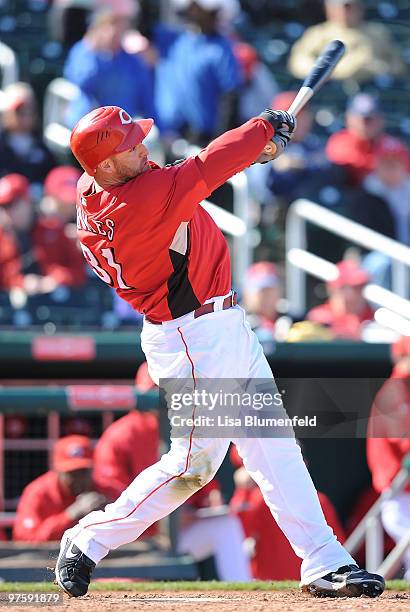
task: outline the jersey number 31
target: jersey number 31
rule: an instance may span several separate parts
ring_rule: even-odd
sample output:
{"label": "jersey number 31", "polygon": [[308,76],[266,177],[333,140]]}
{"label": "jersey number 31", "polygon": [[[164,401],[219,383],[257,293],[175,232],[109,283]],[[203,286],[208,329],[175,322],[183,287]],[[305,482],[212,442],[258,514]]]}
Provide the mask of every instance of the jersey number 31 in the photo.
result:
{"label": "jersey number 31", "polygon": [[[122,269],[120,264],[115,261],[114,256],[114,250],[111,248],[105,248],[101,249],[101,254],[111,270],[110,273],[103,268],[96,257],[88,247],[81,243],[80,244],[85,258],[99,278],[111,286],[117,286],[122,289],[133,289],[126,284],[122,276]],[[115,283],[111,274],[115,275],[117,283]]]}

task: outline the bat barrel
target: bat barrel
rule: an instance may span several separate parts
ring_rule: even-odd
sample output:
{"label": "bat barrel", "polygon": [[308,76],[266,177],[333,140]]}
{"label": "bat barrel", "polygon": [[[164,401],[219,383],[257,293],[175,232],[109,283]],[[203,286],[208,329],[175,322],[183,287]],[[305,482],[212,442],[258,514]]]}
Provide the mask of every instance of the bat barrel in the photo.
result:
{"label": "bat barrel", "polygon": [[326,47],[322,53],[317,59],[313,68],[303,83],[303,87],[311,88],[314,92],[319,89],[328,78],[343,55],[345,51],[345,44],[339,40],[332,40]]}

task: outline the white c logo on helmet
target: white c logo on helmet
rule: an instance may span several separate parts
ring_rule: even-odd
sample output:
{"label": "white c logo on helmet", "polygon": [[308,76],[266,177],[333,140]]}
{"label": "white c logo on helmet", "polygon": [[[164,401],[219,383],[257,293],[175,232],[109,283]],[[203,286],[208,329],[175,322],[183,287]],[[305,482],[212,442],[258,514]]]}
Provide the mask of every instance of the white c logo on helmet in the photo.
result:
{"label": "white c logo on helmet", "polygon": [[132,119],[128,113],[122,109],[120,109],[119,114],[120,120],[123,125],[125,125],[131,123],[132,123]]}

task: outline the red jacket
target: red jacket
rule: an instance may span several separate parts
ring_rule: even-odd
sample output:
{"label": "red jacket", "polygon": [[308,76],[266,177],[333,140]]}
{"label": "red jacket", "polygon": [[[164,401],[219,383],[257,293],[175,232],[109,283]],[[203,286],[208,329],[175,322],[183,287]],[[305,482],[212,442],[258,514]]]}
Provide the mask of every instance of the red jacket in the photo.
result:
{"label": "red jacket", "polygon": [[62,536],[65,530],[75,525],[77,520],[73,521],[65,511],[76,499],[63,485],[54,471],[49,471],[32,481],[24,490],[18,505],[16,518],[13,529],[13,539],[16,540],[37,542],[59,540]]}
{"label": "red jacket", "polygon": [[[252,537],[255,541],[255,553],[251,561],[252,574],[255,579],[264,580],[298,580],[300,576],[301,559],[295,554],[286,538],[278,526],[264,500],[258,487],[250,489],[237,489],[231,501],[231,508],[241,519],[246,537]],[[344,533],[332,503],[323,493],[318,493],[319,498],[326,521],[332,528],[339,541],[343,543],[345,538]]]}
{"label": "red jacket", "polygon": [[307,315],[307,320],[317,323],[328,326],[336,337],[357,340],[361,339],[361,334],[362,324],[368,321],[372,321],[374,316],[374,311],[369,307],[360,315],[356,315],[347,313],[343,315],[333,312],[330,302],[326,302],[310,310]]}
{"label": "red jacket", "polygon": [[[402,460],[410,451],[410,376],[401,373],[397,366],[390,377],[384,384],[377,395],[373,405],[368,425],[367,448],[367,459],[373,482],[374,489],[379,493],[388,488],[401,467]],[[410,483],[405,490],[410,491]]]}
{"label": "red jacket", "polygon": [[380,140],[374,141],[375,142],[362,139],[345,129],[331,135],[327,143],[326,152],[329,159],[334,163],[340,165],[345,166],[348,170],[352,184],[357,185],[361,184],[366,175],[373,171],[375,164],[375,152]]}
{"label": "red jacket", "polygon": [[115,491],[117,497],[131,483],[138,474],[158,460],[159,452],[159,431],[157,418],[153,413],[132,411],[116,421],[104,431],[95,448],[94,457],[94,479],[99,486],[104,487],[108,485]]}
{"label": "red jacket", "polygon": [[[40,274],[52,276],[59,284],[69,286],[80,286],[86,281],[86,272],[83,257],[74,240],[66,236],[63,225],[55,218],[39,217],[30,233],[33,247],[33,257],[38,266]],[[23,275],[18,244],[12,233],[0,228],[0,290],[8,290],[14,287],[21,287],[23,283]]]}

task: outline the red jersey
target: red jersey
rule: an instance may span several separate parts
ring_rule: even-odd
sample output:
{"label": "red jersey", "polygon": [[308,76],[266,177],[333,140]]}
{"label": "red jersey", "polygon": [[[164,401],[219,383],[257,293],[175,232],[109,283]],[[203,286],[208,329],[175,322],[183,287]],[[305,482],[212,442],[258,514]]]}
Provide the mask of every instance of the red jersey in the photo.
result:
{"label": "red jersey", "polygon": [[[403,459],[410,451],[410,375],[401,372],[397,365],[391,376],[384,384],[378,393],[373,405],[368,425],[367,440],[367,460],[372,475],[373,487],[379,493],[388,488],[400,469]],[[410,492],[410,482],[405,490]]]}
{"label": "red jersey", "polygon": [[227,246],[222,233],[210,216],[199,204],[228,179],[254,162],[274,133],[272,126],[261,117],[255,117],[240,127],[223,134],[195,156],[176,164],[162,168],[150,161],[150,169],[124,184],[96,193],[92,192],[93,178],[86,174],[81,177],[78,185],[77,224],[79,237],[85,257],[97,275],[115,289],[136,310],[155,321],[164,321],[179,317],[197,308],[210,298],[229,293],[231,286],[230,258]]}
{"label": "red jersey", "polygon": [[336,164],[345,166],[348,170],[352,184],[359,185],[368,174],[373,171],[375,164],[375,153],[380,143],[380,139],[373,141],[360,138],[348,130],[344,129],[330,136],[326,148],[326,153],[331,162]]}
{"label": "red jersey", "polygon": [[94,455],[94,478],[97,484],[103,488],[111,487],[115,493],[115,497],[119,496],[138,474],[158,460],[160,442],[158,420],[154,414],[132,411],[112,424],[104,431],[95,448]]}
{"label": "red jersey", "polygon": [[372,321],[374,317],[374,310],[369,306],[359,315],[348,313],[340,314],[334,311],[331,302],[328,301],[323,304],[313,308],[307,313],[307,320],[327,326],[332,330],[336,337],[356,340],[360,340],[362,331],[362,327],[364,323]]}
{"label": "red jersey", "polygon": [[[13,539],[34,542],[60,540],[65,530],[75,525],[79,521],[71,519],[65,510],[75,502],[76,497],[72,495],[59,479],[57,473],[53,471],[48,471],[28,484],[23,492],[18,505],[13,530]],[[96,486],[95,490],[102,492]]]}
{"label": "red jersey", "polygon": [[[86,280],[86,272],[83,259],[75,241],[66,236],[63,225],[56,219],[44,217],[39,217],[28,235],[31,242],[31,249],[28,259],[32,259],[38,269],[38,274],[52,276],[59,284],[70,286],[81,286]],[[14,287],[22,287],[25,272],[18,243],[14,234],[0,228],[0,290],[8,290]]]}

